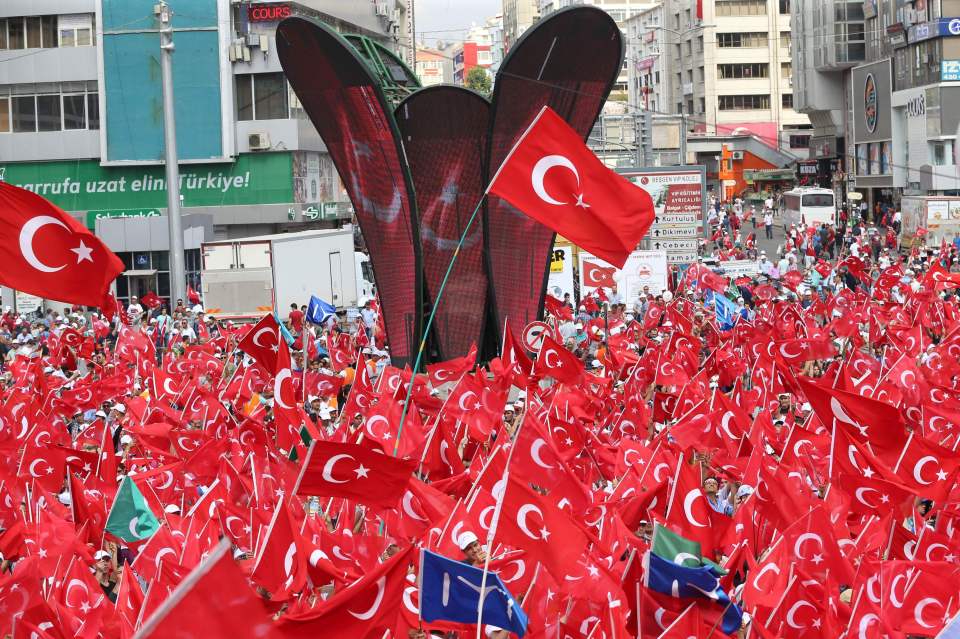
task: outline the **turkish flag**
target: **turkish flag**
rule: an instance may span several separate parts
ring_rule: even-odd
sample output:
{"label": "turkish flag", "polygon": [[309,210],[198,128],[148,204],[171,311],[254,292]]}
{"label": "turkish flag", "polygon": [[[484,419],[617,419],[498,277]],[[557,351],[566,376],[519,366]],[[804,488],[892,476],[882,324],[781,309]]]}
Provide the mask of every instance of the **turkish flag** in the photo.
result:
{"label": "turkish flag", "polygon": [[302,537],[293,521],[285,500],[281,497],[278,502],[271,522],[251,575],[252,580],[271,593],[271,600],[282,601],[289,599],[292,594],[302,589],[307,579],[307,565],[306,546]]}
{"label": "turkish flag", "polygon": [[554,297],[548,293],[546,293],[544,299],[544,305],[546,310],[552,315],[561,319],[573,320],[573,316],[572,309],[568,306],[564,305],[562,301]]}
{"label": "turkish flag", "polygon": [[539,354],[534,364],[534,374],[538,376],[549,376],[563,383],[576,384],[583,378],[584,370],[582,364],[573,353],[567,350],[564,346],[544,333],[542,346]]}
{"label": "turkish flag", "polygon": [[208,639],[229,639],[245,636],[256,636],[268,639],[281,636],[274,628],[265,606],[249,586],[246,579],[231,557],[229,541],[223,540],[210,555],[183,580],[166,602],[141,627],[137,636],[146,639],[153,637],[204,637]]}
{"label": "turkish flag", "polygon": [[446,382],[456,381],[463,375],[472,369],[476,362],[477,352],[477,348],[476,344],[472,344],[468,352],[465,356],[434,364],[428,364],[426,368],[431,382],[434,386],[438,386]]}
{"label": "turkish flag", "polygon": [[193,287],[188,286],[187,293],[188,301],[192,304],[198,304],[201,302],[201,298],[198,292],[192,288]]}
{"label": "turkish flag", "polygon": [[620,269],[654,221],[654,211],[652,200],[646,191],[607,168],[583,142],[580,134],[574,131],[556,112],[545,106],[520,138],[492,180],[487,191],[505,199],[529,216],[611,264]]}
{"label": "turkish flag", "polygon": [[153,291],[149,291],[142,296],[141,300],[146,307],[150,309],[155,309],[160,307],[162,302],[161,298]]}
{"label": "turkish flag", "polygon": [[279,326],[273,314],[267,314],[239,341],[238,347],[253,358],[268,371],[276,370],[279,347]]}
{"label": "turkish flag", "polygon": [[613,276],[617,269],[586,260],[583,260],[583,280],[585,286],[596,287],[611,287],[617,285]]}
{"label": "turkish flag", "polygon": [[407,488],[417,462],[398,459],[357,444],[315,441],[311,445],[295,487],[296,494],[348,498],[366,504],[388,508],[394,507]]}
{"label": "turkish flag", "polygon": [[94,235],[73,217],[40,196],[15,186],[0,181],[0,259],[4,265],[0,278],[0,283],[20,291],[63,302],[99,307],[111,283],[124,269],[123,263]]}
{"label": "turkish flag", "polygon": [[510,475],[503,499],[499,525],[500,537],[506,544],[525,551],[531,557],[541,562],[556,579],[561,579],[574,571],[588,543],[588,538],[584,530],[565,513],[555,506],[556,498],[546,498],[531,490],[528,485]]}
{"label": "turkish flag", "polygon": [[[307,638],[322,637],[329,639],[378,639],[384,635],[386,630],[394,625],[399,614],[398,605],[402,600],[407,585],[406,576],[414,557],[412,545],[368,572],[359,580],[312,608],[288,610],[276,624],[283,637],[290,639],[301,637]],[[241,633],[235,636],[245,636]]]}

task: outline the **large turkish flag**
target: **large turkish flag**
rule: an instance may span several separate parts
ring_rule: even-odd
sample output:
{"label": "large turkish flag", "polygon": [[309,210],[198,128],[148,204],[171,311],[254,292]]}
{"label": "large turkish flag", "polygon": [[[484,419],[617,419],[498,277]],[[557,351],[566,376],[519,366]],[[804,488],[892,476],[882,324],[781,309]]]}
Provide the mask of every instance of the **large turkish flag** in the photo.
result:
{"label": "large turkish flag", "polygon": [[621,268],[654,221],[653,203],[647,192],[609,169],[584,144],[580,135],[549,107],[544,107],[518,141],[492,180],[487,190],[503,198],[528,215],[611,264]]}
{"label": "large turkish flag", "polygon": [[124,264],[101,241],[73,217],[43,198],[29,191],[0,181],[0,259],[4,266],[0,275],[0,283],[20,291],[67,303],[100,306],[111,282],[124,270]]}

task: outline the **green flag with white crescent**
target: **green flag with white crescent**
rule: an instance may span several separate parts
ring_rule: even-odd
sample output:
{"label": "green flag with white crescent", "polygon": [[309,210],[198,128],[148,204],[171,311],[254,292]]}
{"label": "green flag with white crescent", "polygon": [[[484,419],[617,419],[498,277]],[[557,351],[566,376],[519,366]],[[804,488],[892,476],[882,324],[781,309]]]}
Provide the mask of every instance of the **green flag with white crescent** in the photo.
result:
{"label": "green flag with white crescent", "polygon": [[149,507],[145,499],[133,480],[124,476],[109,514],[106,526],[106,531],[123,540],[129,542],[141,541],[153,535],[159,529],[159,522]]}
{"label": "green flag with white crescent", "polygon": [[691,567],[697,567],[709,565],[718,569],[722,574],[726,574],[725,570],[712,561],[702,556],[701,545],[697,542],[684,537],[656,523],[652,542],[651,551],[662,558],[682,566]]}

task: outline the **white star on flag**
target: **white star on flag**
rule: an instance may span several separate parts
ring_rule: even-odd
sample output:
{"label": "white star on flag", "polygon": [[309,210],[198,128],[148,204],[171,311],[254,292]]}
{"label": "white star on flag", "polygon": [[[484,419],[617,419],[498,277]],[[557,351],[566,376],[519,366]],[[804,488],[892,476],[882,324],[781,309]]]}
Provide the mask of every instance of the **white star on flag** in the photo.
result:
{"label": "white star on flag", "polygon": [[77,255],[77,265],[82,261],[88,261],[93,262],[92,256],[92,248],[88,247],[84,244],[83,240],[81,238],[79,246],[70,250]]}
{"label": "white star on flag", "polygon": [[354,471],[358,478],[367,478],[368,476],[369,469],[365,468],[361,463],[360,466],[354,470]]}

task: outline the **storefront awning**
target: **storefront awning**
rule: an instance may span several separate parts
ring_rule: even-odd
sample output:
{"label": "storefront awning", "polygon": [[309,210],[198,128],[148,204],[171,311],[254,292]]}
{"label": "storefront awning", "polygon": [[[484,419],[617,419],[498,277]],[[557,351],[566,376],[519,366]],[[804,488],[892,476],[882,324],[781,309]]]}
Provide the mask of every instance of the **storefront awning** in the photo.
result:
{"label": "storefront awning", "polygon": [[132,270],[123,271],[123,275],[128,276],[151,276],[157,273],[157,269],[136,269]]}

